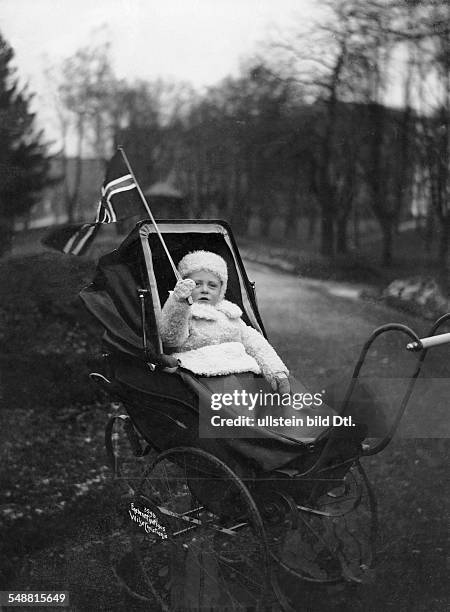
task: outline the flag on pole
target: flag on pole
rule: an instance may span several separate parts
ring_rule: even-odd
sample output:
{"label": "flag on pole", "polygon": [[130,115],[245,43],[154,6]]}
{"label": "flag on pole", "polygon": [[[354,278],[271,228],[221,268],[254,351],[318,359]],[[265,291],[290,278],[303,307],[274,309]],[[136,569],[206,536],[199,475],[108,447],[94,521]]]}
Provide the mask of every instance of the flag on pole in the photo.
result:
{"label": "flag on pole", "polygon": [[102,224],[114,223],[119,220],[138,215],[142,218],[148,217],[148,213],[139,193],[136,182],[124,160],[122,150],[118,149],[108,164],[105,178],[101,190],[101,198],[98,204],[94,223],[86,223],[74,224],[58,228],[52,231],[42,240],[43,244],[64,253],[79,255],[84,255],[94,240]]}
{"label": "flag on pole", "polygon": [[137,185],[124,160],[121,151],[119,149],[109,163],[107,168],[105,180],[102,187],[102,196],[98,206],[96,220],[97,223],[111,223],[121,219],[140,214],[147,213],[138,192]]}
{"label": "flag on pole", "polygon": [[90,224],[73,224],[57,228],[49,233],[46,237],[42,239],[42,243],[46,246],[67,254],[80,255],[84,255],[94,240],[102,224],[94,223]]}

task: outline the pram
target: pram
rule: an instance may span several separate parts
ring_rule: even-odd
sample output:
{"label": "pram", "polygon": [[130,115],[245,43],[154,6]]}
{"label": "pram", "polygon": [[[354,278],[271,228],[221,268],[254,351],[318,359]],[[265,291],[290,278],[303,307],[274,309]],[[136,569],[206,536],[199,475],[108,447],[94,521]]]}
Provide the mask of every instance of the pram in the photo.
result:
{"label": "pram", "polygon": [[[198,381],[169,355],[164,355],[157,327],[162,304],[174,283],[173,273],[152,223],[142,220],[117,250],[101,258],[93,283],[80,293],[86,307],[103,324],[105,353],[91,378],[114,398],[117,411],[109,418],[105,433],[106,450],[114,474],[125,494],[119,503],[119,519],[109,551],[123,588],[140,600],[158,602],[162,609],[170,610],[175,578],[168,576],[168,566],[175,567],[183,554],[192,580],[208,593],[208,606],[213,607],[214,596],[227,609],[259,608],[273,589],[282,605],[288,607],[280,588],[280,572],[314,583],[334,583],[345,580],[361,582],[372,566],[377,529],[376,500],[359,458],[380,452],[389,443],[404,412],[427,350],[421,351],[399,409],[384,437],[369,445],[364,442],[364,426],[354,428],[322,427],[314,439],[294,439],[283,435],[261,438],[217,439],[199,436],[199,410]],[[249,281],[230,228],[222,221],[171,221],[157,223],[175,263],[190,251],[200,249],[214,251],[226,260],[229,272],[227,297],[241,307],[245,322],[266,335],[258,310],[254,285]],[[338,414],[345,416],[362,364],[374,340],[386,332],[396,331],[407,335],[413,348],[422,349],[420,337],[404,325],[392,324],[376,329],[363,348]],[[432,337],[450,314],[436,321],[430,333]],[[123,572],[124,560],[135,569]]]}

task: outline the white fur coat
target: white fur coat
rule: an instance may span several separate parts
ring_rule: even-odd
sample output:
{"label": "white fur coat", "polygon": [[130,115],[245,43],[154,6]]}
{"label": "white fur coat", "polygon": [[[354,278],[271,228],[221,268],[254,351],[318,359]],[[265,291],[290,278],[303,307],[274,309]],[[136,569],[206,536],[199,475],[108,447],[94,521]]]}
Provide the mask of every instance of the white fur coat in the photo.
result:
{"label": "white fur coat", "polygon": [[288,370],[273,348],[261,334],[241,320],[242,311],[238,306],[226,300],[222,300],[215,306],[205,303],[195,303],[190,306],[185,299],[179,301],[172,292],[162,309],[161,328],[161,336],[166,349],[173,351],[172,355],[178,358],[183,366],[197,374],[208,376],[247,372],[262,373],[271,384],[275,381],[275,373],[284,372],[289,375]]}

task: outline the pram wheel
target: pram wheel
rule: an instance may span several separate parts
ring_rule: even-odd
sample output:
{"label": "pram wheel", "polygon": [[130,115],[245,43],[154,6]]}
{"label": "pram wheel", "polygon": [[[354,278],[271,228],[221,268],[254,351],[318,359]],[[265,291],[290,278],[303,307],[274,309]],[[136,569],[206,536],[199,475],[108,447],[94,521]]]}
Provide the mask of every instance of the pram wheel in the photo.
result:
{"label": "pram wheel", "polygon": [[209,453],[196,448],[176,448],[161,453],[145,473],[131,507],[133,527],[131,533],[132,548],[139,566],[142,582],[138,595],[153,600],[157,600],[162,609],[176,608],[177,603],[195,609],[221,606],[227,610],[260,609],[270,584],[268,547],[262,519],[256,506],[245,485],[227,465]]}
{"label": "pram wheel", "polygon": [[307,581],[319,583],[335,583],[343,580],[362,582],[369,575],[373,560],[373,549],[377,526],[375,499],[364,470],[357,461],[336,484],[336,487],[322,492],[316,499],[301,502],[278,492],[272,494],[271,506],[264,516],[271,555],[276,564],[282,571]]}

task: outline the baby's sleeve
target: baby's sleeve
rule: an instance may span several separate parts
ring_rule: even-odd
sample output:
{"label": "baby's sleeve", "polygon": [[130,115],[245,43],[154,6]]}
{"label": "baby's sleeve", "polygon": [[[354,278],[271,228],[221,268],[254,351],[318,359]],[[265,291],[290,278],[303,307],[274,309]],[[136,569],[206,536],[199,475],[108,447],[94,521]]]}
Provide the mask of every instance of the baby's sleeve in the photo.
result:
{"label": "baby's sleeve", "polygon": [[248,354],[252,356],[257,362],[261,369],[262,373],[267,380],[271,384],[275,383],[275,374],[282,372],[289,376],[289,370],[273,348],[265,338],[255,329],[247,325],[241,320],[241,340]]}
{"label": "baby's sleeve", "polygon": [[161,338],[165,347],[174,349],[179,348],[185,343],[189,335],[189,324],[190,306],[186,299],[178,300],[172,291],[163,307],[161,313],[160,328]]}

